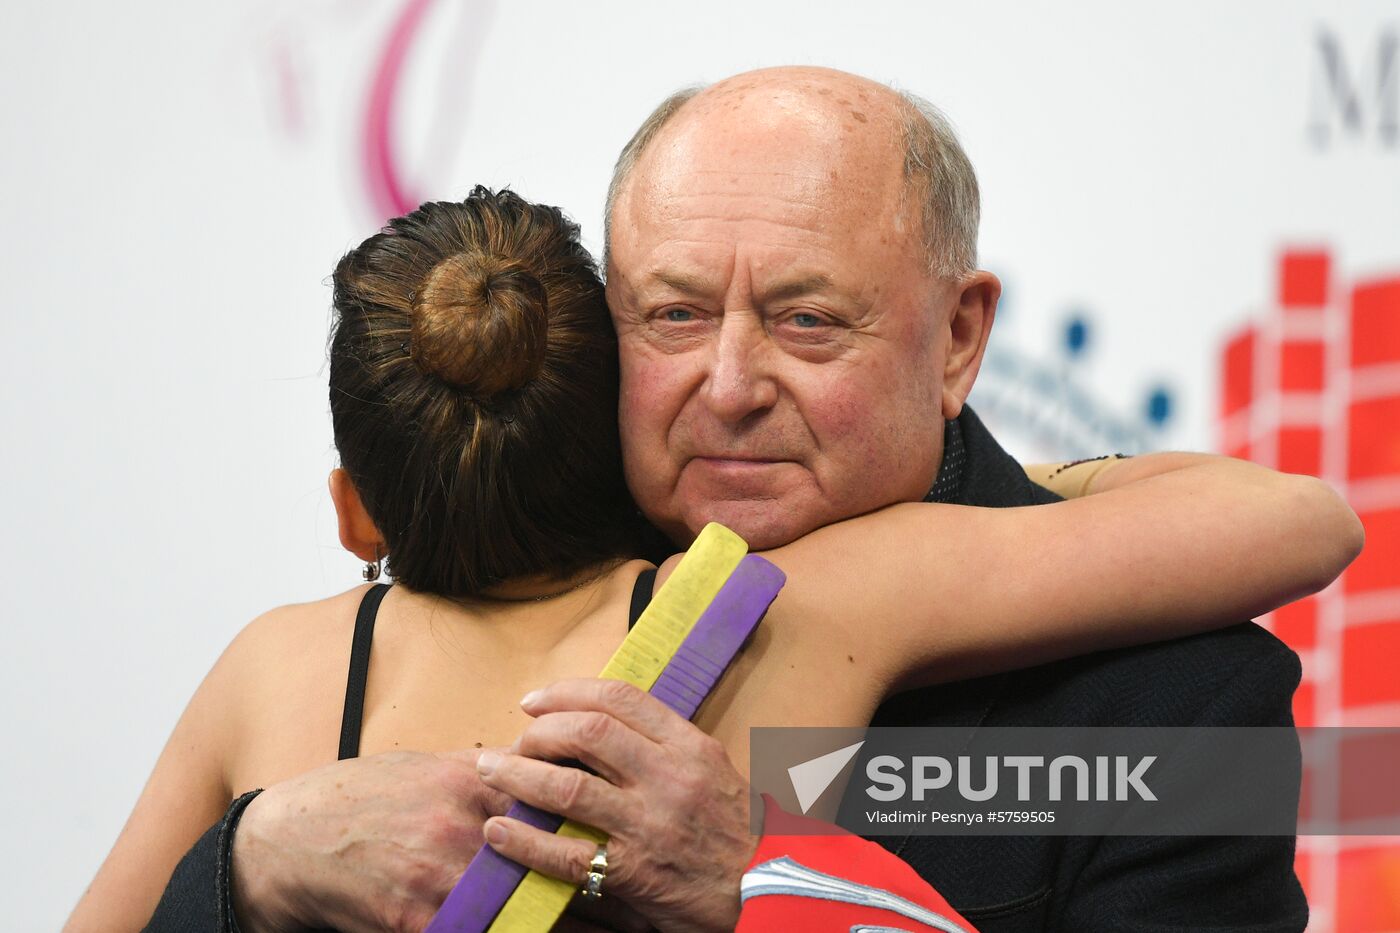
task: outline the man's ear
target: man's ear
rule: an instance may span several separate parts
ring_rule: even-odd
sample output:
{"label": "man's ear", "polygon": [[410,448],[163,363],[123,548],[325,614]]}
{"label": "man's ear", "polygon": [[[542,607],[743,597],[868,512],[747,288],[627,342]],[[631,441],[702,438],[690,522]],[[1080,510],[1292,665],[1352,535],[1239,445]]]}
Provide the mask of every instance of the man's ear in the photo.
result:
{"label": "man's ear", "polygon": [[955,419],[960,413],[980,368],[1001,291],[1001,285],[996,276],[986,271],[977,271],[960,281],[955,287],[958,291],[949,319],[950,340],[944,373],[942,412],[944,419]]}
{"label": "man's ear", "polygon": [[364,507],[360,497],[353,485],[347,471],[341,468],[331,470],[328,482],[329,490],[337,515],[340,542],[344,548],[366,562],[374,563],[387,554],[384,540]]}

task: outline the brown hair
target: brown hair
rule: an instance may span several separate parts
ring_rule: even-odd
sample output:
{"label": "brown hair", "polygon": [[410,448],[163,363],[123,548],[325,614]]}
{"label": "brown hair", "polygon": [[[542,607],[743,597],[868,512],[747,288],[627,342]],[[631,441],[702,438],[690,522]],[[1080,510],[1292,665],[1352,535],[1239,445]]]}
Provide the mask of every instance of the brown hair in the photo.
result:
{"label": "brown hair", "polygon": [[617,423],[617,347],[595,263],[578,241],[578,228],[556,208],[530,203],[510,191],[478,187],[462,203],[431,202],[400,218],[344,256],[334,272],[334,324],[330,344],[330,396],[335,442],[345,469],[386,543],[390,572],[408,588],[448,596],[470,596],[511,577],[542,574],[562,578],[598,562],[636,552],[640,521],[623,481]]}

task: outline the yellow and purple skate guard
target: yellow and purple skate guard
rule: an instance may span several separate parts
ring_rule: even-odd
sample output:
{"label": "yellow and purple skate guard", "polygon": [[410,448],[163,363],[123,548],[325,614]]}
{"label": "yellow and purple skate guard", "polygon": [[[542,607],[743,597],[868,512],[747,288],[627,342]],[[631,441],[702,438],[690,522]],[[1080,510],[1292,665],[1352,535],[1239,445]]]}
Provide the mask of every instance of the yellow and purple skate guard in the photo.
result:
{"label": "yellow and purple skate guard", "polygon": [[[747,545],[725,527],[713,523],[705,527],[646,609],[599,677],[622,680],[649,691],[682,716],[692,717],[758,623],[786,580],[782,572],[768,561],[746,553]],[[553,926],[577,890],[577,884],[530,872],[484,845],[426,929],[433,933],[542,933]],[[541,829],[602,844],[607,837],[595,829],[518,802],[506,814]]]}

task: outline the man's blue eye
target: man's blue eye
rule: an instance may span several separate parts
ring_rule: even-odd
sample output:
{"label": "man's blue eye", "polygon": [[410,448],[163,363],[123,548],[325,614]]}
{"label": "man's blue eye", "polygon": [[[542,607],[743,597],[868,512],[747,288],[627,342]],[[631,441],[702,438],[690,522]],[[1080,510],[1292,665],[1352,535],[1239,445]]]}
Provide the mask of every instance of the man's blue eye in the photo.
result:
{"label": "man's blue eye", "polygon": [[820,318],[816,315],[808,313],[801,313],[793,315],[792,319],[793,323],[800,328],[813,328],[819,326],[822,322]]}
{"label": "man's blue eye", "polygon": [[667,322],[679,323],[687,322],[693,319],[692,312],[683,308],[671,308],[664,312]]}

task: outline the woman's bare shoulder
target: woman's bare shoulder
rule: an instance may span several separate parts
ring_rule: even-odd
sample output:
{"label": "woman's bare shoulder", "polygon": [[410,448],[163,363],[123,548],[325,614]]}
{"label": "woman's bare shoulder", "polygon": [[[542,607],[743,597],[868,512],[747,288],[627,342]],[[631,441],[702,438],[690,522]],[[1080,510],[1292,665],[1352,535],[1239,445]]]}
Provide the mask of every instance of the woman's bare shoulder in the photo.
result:
{"label": "woman's bare shoulder", "polygon": [[679,565],[680,562],[685,555],[684,553],[675,553],[668,557],[657,566],[657,574],[654,584],[653,593],[664,583]]}
{"label": "woman's bare shoulder", "polygon": [[230,786],[234,789],[265,785],[267,781],[334,760],[356,614],[366,585],[325,599],[277,607],[255,618],[236,636],[220,660],[223,693],[238,714],[238,736],[229,765]]}
{"label": "woman's bare shoulder", "polygon": [[358,607],[367,589],[367,584],[320,600],[280,606],[267,611],[253,619],[237,634],[226,650],[225,655],[240,662],[264,663],[316,645],[322,653],[335,644],[335,639],[343,636],[347,653]]}
{"label": "woman's bare shoulder", "polygon": [[342,676],[349,656],[357,609],[368,586],[362,586],[324,599],[280,606],[263,613],[247,624],[230,643],[219,663],[230,667],[241,682],[254,685],[285,684],[292,674],[298,682],[314,676],[327,666],[337,666]]}

